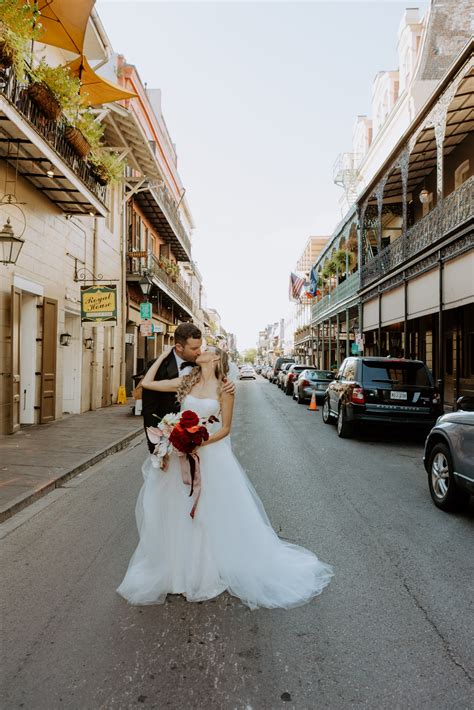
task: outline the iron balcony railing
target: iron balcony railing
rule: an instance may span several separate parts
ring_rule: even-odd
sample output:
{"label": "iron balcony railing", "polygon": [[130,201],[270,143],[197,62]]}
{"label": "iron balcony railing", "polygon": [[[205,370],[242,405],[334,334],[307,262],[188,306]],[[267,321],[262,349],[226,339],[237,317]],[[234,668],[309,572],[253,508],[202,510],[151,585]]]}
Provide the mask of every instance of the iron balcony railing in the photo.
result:
{"label": "iron balcony railing", "polygon": [[191,254],[191,243],[188,235],[181,221],[176,203],[165,187],[153,187],[151,191],[166,218],[180,240],[189,257]]}
{"label": "iron balcony railing", "polygon": [[155,277],[158,282],[165,286],[168,291],[183,305],[189,309],[194,313],[194,302],[188,285],[178,276],[175,281],[159,264],[159,260],[150,252],[146,258],[129,256],[128,261],[128,273],[134,275],[142,275],[145,270],[150,276]]}
{"label": "iron balcony railing", "polygon": [[371,260],[364,264],[361,270],[361,287],[366,286],[423,251],[451,231],[474,216],[474,176],[472,176],[426,215],[408,229],[406,233],[390,244]]}
{"label": "iron balcony railing", "polygon": [[320,315],[340,303],[356,295],[359,287],[359,272],[355,272],[341,283],[335,287],[333,291],[329,294],[324,295],[320,300],[313,304],[312,309],[312,321],[316,320]]}
{"label": "iron balcony railing", "polygon": [[84,184],[101,202],[105,204],[107,187],[99,184],[91,168],[85,160],[80,158],[65,138],[65,132],[69,125],[63,116],[56,120],[46,118],[43,114],[31,100],[28,94],[29,81],[21,82],[17,80],[13,70],[9,68],[0,73],[0,92],[16,109],[54,149],[58,155]]}

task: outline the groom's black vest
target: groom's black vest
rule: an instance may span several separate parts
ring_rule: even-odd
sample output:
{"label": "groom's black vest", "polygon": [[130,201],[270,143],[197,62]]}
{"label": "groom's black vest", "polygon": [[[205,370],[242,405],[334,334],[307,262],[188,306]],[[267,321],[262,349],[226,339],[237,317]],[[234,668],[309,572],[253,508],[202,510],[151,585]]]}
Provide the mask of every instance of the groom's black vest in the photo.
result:
{"label": "groom's black vest", "polygon": [[[161,418],[165,415],[172,412],[178,413],[180,406],[176,399],[176,393],[159,392],[142,388],[142,410],[144,421],[145,431],[147,426],[156,426]],[[157,380],[165,380],[174,379],[179,376],[175,355],[173,349],[160,365],[154,379]],[[150,452],[154,451],[154,445],[149,441],[147,436],[147,441]]]}

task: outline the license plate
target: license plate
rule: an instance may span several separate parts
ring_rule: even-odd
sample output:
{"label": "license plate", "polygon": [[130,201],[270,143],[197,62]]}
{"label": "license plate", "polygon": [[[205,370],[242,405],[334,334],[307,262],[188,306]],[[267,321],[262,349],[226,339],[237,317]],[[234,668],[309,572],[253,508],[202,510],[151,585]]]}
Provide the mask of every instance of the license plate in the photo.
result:
{"label": "license plate", "polygon": [[391,391],[390,396],[391,400],[407,400],[407,393],[405,392],[395,391]]}

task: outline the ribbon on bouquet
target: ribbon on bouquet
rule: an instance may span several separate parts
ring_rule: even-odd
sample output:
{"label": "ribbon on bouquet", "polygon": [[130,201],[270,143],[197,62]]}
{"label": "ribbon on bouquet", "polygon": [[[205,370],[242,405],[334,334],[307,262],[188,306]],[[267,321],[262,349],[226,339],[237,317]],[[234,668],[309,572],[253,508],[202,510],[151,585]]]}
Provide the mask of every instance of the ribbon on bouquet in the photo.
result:
{"label": "ribbon on bouquet", "polygon": [[185,485],[190,485],[190,497],[194,495],[194,504],[190,513],[191,518],[194,518],[201,491],[201,479],[200,460],[199,456],[196,452],[188,453],[178,452],[181,470],[182,480]]}

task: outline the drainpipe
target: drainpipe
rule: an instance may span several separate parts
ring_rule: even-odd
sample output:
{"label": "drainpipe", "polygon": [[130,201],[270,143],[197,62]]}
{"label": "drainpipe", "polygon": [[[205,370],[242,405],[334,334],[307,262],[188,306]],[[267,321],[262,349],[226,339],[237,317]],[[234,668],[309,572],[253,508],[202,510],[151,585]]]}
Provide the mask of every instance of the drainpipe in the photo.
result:
{"label": "drainpipe", "polygon": [[124,197],[125,191],[125,187],[123,184],[121,199],[122,212],[121,217],[121,285],[122,289],[121,300],[121,313],[122,329],[120,363],[120,385],[125,386],[126,376],[126,340],[128,313],[128,305],[127,282],[126,278],[127,272],[127,242],[128,238],[127,229],[127,204]]}
{"label": "drainpipe", "polygon": [[[98,324],[95,327],[95,336],[93,339],[93,346],[91,366],[91,377],[90,400],[90,410],[94,411],[97,409],[95,395],[96,395],[98,380],[98,363],[97,359],[98,347]],[[97,272],[98,256],[98,217],[93,217],[93,242],[92,251],[93,255],[92,272],[95,276]]]}

